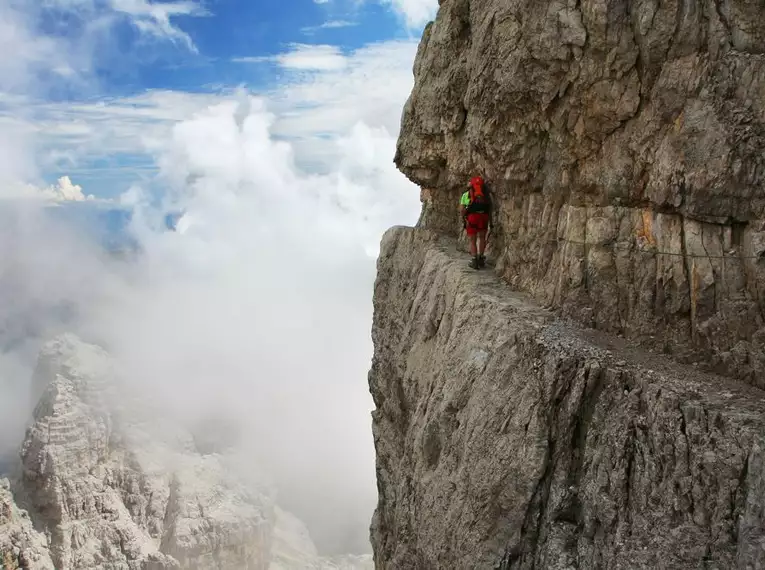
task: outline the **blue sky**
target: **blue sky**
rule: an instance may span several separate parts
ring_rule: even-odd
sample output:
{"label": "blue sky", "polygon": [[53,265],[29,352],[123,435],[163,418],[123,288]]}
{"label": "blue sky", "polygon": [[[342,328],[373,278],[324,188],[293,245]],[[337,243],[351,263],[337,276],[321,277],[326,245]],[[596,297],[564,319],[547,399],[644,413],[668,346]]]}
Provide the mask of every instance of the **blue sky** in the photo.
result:
{"label": "blue sky", "polygon": [[411,87],[411,66],[423,25],[436,14],[437,0],[292,0],[280,3],[258,0],[48,0],[35,6],[22,0],[0,0],[0,14],[8,32],[0,47],[6,53],[24,44],[22,60],[0,59],[0,126],[6,129],[6,146],[12,149],[14,178],[43,188],[65,175],[96,197],[114,198],[136,184],[157,186],[157,150],[174,125],[210,105],[242,92],[265,98],[276,119],[272,136],[295,143],[296,163],[306,171],[328,172],[335,157],[328,143],[347,134],[355,122],[385,129],[395,137],[399,113]]}
{"label": "blue sky", "polygon": [[290,0],[287,10],[282,3],[240,0],[218,0],[205,3],[206,15],[176,17],[173,22],[191,38],[198,52],[194,53],[181,44],[153,45],[150,57],[135,44],[136,32],[129,24],[117,26],[115,30],[118,42],[129,50],[135,50],[138,57],[144,56],[142,63],[124,68],[109,62],[98,71],[106,89],[113,94],[124,94],[149,88],[203,90],[211,86],[244,84],[254,88],[271,86],[280,80],[279,67],[264,62],[260,65],[244,64],[234,61],[238,58],[276,56],[293,44],[313,44],[334,45],[345,51],[352,50],[373,42],[412,37],[410,30],[402,26],[401,16],[386,6],[376,3],[360,4],[343,0],[318,4],[313,0]]}

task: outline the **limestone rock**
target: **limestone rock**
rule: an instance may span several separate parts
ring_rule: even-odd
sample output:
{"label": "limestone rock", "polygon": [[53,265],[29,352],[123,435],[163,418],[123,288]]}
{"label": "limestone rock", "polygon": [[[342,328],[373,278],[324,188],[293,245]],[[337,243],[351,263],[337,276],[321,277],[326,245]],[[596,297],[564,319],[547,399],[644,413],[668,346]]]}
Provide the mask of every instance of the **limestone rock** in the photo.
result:
{"label": "limestone rock", "polygon": [[113,365],[107,353],[68,334],[49,343],[41,352],[34,385],[42,395],[21,451],[23,471],[15,492],[29,504],[32,517],[45,534],[50,557],[58,570],[161,570],[177,568],[192,570],[265,570],[269,565],[273,502],[269,492],[248,486],[232,475],[221,456],[197,454],[192,436],[132,407],[129,401],[120,398]]}
{"label": "limestone rock", "polygon": [[[687,368],[599,332],[578,330],[514,292],[489,272],[472,272],[449,240],[424,229],[395,228],[385,235],[378,264],[373,335],[375,350],[369,381],[375,404],[373,427],[377,458],[379,498],[372,533],[377,570],[498,569],[751,569],[765,566],[765,400],[761,391],[744,383]],[[565,34],[577,41],[577,19],[566,15],[572,29]],[[442,11],[461,4],[444,1]]]}
{"label": "limestone rock", "polygon": [[45,536],[34,528],[27,512],[18,508],[13,500],[8,480],[0,480],[0,567],[4,570],[54,570],[54,566],[48,552]]}
{"label": "limestone rock", "polygon": [[541,303],[588,326],[623,335],[689,362],[698,360],[711,369],[765,387],[765,273],[763,269],[765,214],[765,4],[744,0],[442,0],[436,20],[425,29],[414,65],[415,86],[403,112],[396,162],[402,172],[430,192],[420,225],[443,231],[458,232],[456,205],[466,179],[478,171],[492,185],[498,209],[491,255],[505,279]]}

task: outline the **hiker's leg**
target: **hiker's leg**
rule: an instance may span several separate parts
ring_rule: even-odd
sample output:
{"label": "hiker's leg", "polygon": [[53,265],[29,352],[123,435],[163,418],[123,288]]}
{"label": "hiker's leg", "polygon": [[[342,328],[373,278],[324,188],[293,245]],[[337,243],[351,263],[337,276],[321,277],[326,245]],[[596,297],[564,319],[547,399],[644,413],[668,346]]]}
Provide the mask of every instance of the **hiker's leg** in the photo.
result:
{"label": "hiker's leg", "polygon": [[472,259],[470,263],[470,267],[476,269],[480,268],[480,259],[477,252],[477,246],[476,241],[478,232],[481,229],[475,225],[475,215],[468,215],[466,231],[468,235],[470,247],[470,252]]}
{"label": "hiker's leg", "polygon": [[487,231],[483,230],[478,232],[477,239],[477,251],[479,256],[483,256],[485,251],[486,245],[486,239]]}

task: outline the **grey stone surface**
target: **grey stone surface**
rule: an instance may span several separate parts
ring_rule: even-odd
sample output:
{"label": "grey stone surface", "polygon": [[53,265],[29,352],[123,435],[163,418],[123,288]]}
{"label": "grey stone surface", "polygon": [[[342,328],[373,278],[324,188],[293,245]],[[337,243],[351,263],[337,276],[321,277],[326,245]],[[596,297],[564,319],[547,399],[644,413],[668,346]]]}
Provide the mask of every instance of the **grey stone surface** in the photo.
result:
{"label": "grey stone surface", "polygon": [[748,0],[442,0],[436,21],[425,29],[414,66],[415,86],[403,113],[396,163],[406,175],[430,192],[421,222],[424,227],[454,232],[460,228],[455,207],[468,176],[481,172],[493,187],[498,210],[491,254],[505,278],[544,305],[589,326],[622,335],[690,362],[699,361],[713,370],[765,387],[765,115],[765,4]]}
{"label": "grey stone surface", "polygon": [[371,529],[377,570],[498,569],[752,569],[765,567],[765,400],[762,392],[746,383],[706,373],[642,350],[618,338],[569,326],[509,287],[490,271],[473,272],[448,238],[426,229],[394,228],[383,239],[374,298],[374,358],[368,382],[376,404],[373,426],[377,458],[379,502]]}

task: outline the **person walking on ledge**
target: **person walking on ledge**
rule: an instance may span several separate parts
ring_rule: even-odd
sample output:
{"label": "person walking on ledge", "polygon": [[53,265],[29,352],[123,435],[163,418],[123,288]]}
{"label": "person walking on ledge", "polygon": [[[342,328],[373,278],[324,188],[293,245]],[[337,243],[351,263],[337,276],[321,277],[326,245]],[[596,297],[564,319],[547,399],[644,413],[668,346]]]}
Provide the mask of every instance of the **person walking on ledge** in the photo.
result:
{"label": "person walking on ledge", "polygon": [[487,231],[491,226],[491,202],[482,177],[477,176],[470,179],[467,191],[462,194],[460,201],[460,213],[463,220],[463,225],[469,238],[471,259],[469,266],[474,269],[479,269],[485,267],[485,251],[487,240]]}

